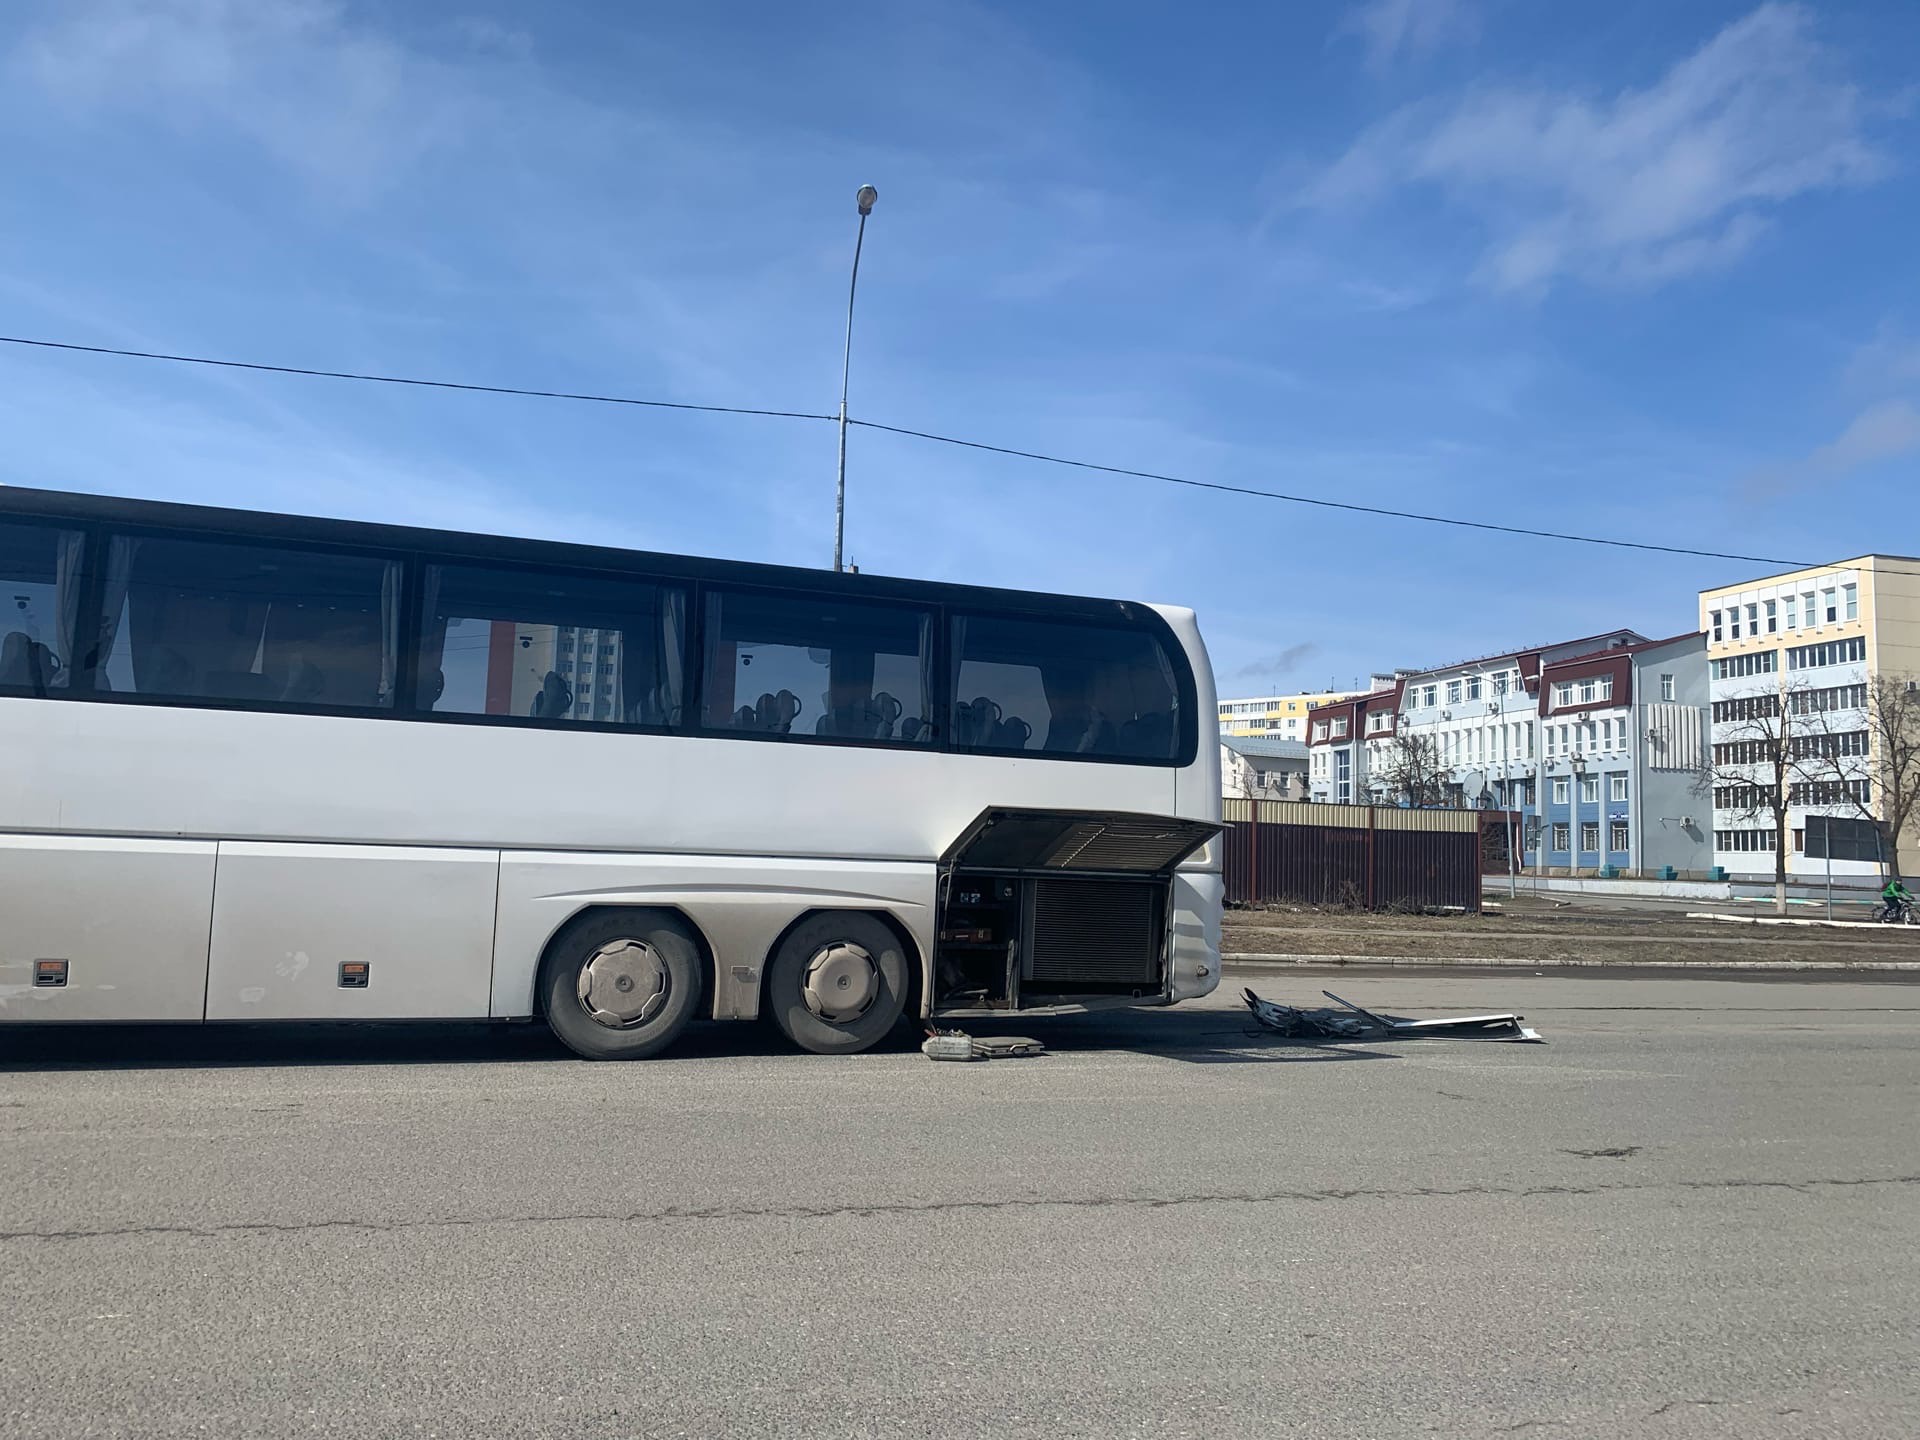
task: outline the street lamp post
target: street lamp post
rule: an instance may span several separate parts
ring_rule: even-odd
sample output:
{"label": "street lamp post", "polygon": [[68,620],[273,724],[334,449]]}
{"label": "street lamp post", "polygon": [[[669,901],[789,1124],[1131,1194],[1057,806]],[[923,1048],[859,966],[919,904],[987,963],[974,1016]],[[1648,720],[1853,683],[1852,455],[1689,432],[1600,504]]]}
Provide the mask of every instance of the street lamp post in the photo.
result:
{"label": "street lamp post", "polygon": [[877,190],[871,185],[861,185],[856,196],[859,219],[850,283],[843,365],[843,377],[838,418],[838,453],[835,532],[833,566],[836,572],[843,570],[844,514],[848,412],[848,386],[850,371],[851,339],[859,262],[866,220],[877,198]]}
{"label": "street lamp post", "polygon": [[1570,846],[1571,872],[1576,878],[1582,851],[1579,816],[1580,792],[1587,766],[1584,754],[1577,753],[1570,759],[1570,768],[1572,775],[1570,782]]}

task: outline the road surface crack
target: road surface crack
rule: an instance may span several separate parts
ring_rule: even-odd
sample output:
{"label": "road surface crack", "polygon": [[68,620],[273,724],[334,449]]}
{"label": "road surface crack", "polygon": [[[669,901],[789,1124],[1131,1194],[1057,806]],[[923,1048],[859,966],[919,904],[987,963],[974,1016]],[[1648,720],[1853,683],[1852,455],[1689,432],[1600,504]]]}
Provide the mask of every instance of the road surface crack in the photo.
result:
{"label": "road surface crack", "polygon": [[1575,1185],[1434,1187],[1201,1192],[1164,1196],[1025,1197],[819,1205],[716,1206],[675,1206],[631,1212],[589,1211],[524,1215],[449,1217],[391,1220],[341,1218],[296,1222],[255,1221],[202,1226],[162,1224],[85,1229],[0,1231],[0,1244],[168,1236],[203,1238],[305,1234],[331,1230],[373,1232],[584,1223],[653,1224],[774,1219],[813,1220],[1049,1209],[1164,1209],[1200,1205],[1320,1203],[1362,1200],[1440,1199],[1462,1197],[1531,1198],[1650,1191],[1784,1190],[1809,1194],[1823,1189],[1920,1185],[1920,1174],[1898,1176],[1793,1180],[1739,1179]]}

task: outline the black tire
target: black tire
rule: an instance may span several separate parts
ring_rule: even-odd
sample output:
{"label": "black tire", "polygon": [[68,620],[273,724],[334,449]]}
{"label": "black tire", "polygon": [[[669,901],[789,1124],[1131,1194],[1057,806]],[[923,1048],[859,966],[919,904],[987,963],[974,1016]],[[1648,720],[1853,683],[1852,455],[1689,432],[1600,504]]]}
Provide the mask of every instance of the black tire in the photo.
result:
{"label": "black tire", "polygon": [[[906,948],[892,927],[870,914],[850,912],[820,912],[800,922],[781,940],[768,965],[766,1011],[773,1022],[794,1045],[817,1054],[854,1054],[880,1044],[901,1022],[911,987],[912,968]],[[855,1011],[836,1013],[809,1003],[808,974],[817,957],[837,946],[857,947],[870,964],[872,987],[870,998]],[[857,980],[851,988],[856,1003],[862,994]]]}
{"label": "black tire", "polygon": [[[541,966],[539,989],[546,1021],[557,1037],[574,1052],[588,1059],[642,1059],[659,1053],[674,1042],[696,1015],[702,993],[704,967],[700,945],[691,927],[677,915],[656,909],[599,913],[568,926],[550,946]],[[636,1002],[645,1006],[631,1021],[615,1024],[596,1019],[588,1004],[599,1000],[589,979],[583,999],[582,971],[591,963],[618,955],[623,941],[651,952],[644,965],[662,983],[658,992],[640,985]],[[606,1005],[620,1005],[637,992],[616,994],[608,987]]]}

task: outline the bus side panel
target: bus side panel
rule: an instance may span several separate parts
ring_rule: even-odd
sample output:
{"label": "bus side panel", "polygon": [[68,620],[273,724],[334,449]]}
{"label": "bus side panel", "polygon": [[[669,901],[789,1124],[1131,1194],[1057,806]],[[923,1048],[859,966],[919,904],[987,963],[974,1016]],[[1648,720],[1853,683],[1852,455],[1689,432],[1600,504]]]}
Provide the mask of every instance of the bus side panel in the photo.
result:
{"label": "bus side panel", "polygon": [[[198,1021],[203,1018],[216,847],[212,842],[16,834],[0,836],[0,1022]],[[32,983],[36,960],[66,960],[67,978],[64,987],[37,987]]]}
{"label": "bus side panel", "polygon": [[1219,985],[1221,932],[1224,886],[1222,875],[1180,870],[1175,876],[1173,895],[1174,912],[1170,977],[1170,998],[1175,1001],[1194,998],[1211,993]]}
{"label": "bus side panel", "polygon": [[525,1017],[533,1012],[536,974],[545,945],[568,919],[590,906],[658,906],[675,908],[688,916],[707,939],[715,958],[710,1014],[719,1019],[752,1018],[758,1013],[763,963],[782,931],[807,910],[848,908],[890,913],[909,931],[918,950],[909,959],[921,968],[932,951],[936,868],[932,863],[807,860],[760,856],[619,855],[560,852],[506,852],[502,855],[491,1012],[497,1017]]}
{"label": "bus side panel", "polygon": [[[219,845],[207,994],[208,1020],[417,1019],[481,1018],[487,1016],[499,856],[498,851],[226,841]],[[342,965],[367,964],[365,986],[343,986]]]}

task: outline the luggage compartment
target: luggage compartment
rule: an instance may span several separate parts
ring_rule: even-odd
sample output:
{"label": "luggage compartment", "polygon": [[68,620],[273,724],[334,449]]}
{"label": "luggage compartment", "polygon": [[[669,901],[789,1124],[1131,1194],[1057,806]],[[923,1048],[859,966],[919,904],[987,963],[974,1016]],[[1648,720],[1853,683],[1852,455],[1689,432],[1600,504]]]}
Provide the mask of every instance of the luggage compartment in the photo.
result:
{"label": "luggage compartment", "polygon": [[1219,830],[1209,822],[1134,814],[987,809],[942,856],[935,965],[934,1011],[1035,1008],[1099,998],[1147,1000],[1164,997],[1173,870]]}

